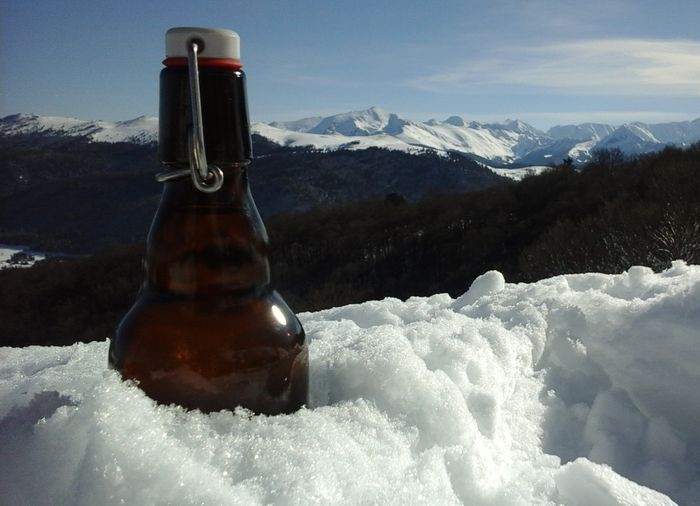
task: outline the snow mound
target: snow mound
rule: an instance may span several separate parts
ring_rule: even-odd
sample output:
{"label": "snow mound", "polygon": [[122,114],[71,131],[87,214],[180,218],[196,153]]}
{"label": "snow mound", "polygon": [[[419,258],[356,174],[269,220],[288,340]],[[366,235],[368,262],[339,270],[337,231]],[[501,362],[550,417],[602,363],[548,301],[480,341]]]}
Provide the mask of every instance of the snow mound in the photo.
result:
{"label": "snow mound", "polygon": [[253,416],[243,410],[208,415],[156,404],[106,368],[107,342],[60,347],[2,348],[0,361],[0,504],[291,504],[656,505],[700,503],[700,369],[700,268],[679,262],[659,275],[641,266],[619,275],[586,274],[561,276],[530,284],[508,284],[496,270],[479,277],[466,294],[455,300],[444,294],[402,301],[391,298],[300,315],[309,336],[312,369],[310,406],[293,415],[271,417]]}

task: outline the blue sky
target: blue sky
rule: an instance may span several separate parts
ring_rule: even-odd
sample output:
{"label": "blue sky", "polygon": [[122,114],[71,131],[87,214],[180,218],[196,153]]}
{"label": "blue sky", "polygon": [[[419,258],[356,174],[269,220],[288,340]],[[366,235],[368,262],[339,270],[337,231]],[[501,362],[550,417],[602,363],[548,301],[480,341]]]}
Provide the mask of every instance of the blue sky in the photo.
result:
{"label": "blue sky", "polygon": [[242,38],[242,58],[248,77],[250,109],[253,120],[270,121],[336,113],[376,106],[415,119],[443,118],[456,113],[470,120],[487,121],[518,118],[543,128],[556,124],[592,121],[619,123],[635,120],[657,122],[700,117],[700,4],[699,0],[515,1],[305,1],[168,1],[0,0],[0,116],[18,112],[117,120],[157,114],[158,74],[163,56],[165,31],[172,26],[209,26],[235,29]]}

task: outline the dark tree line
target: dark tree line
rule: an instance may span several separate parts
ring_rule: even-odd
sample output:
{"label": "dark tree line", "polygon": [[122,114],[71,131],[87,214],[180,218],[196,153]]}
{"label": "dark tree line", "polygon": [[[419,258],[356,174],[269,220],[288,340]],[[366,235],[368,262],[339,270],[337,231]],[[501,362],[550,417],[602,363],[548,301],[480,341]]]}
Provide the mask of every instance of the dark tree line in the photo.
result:
{"label": "dark tree line", "polygon": [[[401,297],[447,292],[455,296],[465,291],[474,278],[488,269],[499,269],[510,282],[531,281],[558,274],[593,271],[616,274],[634,265],[646,265],[660,271],[676,258],[697,264],[700,253],[700,143],[686,149],[668,148],[660,153],[626,160],[619,152],[599,152],[581,172],[565,164],[544,174],[470,193],[437,195],[413,204],[397,193],[333,209],[278,215],[267,220],[272,249],[272,272],[276,287],[296,311],[313,310],[388,296]],[[59,344],[107,337],[133,300],[141,280],[141,245],[100,251],[92,257],[43,261],[31,268],[0,271],[0,345]]]}
{"label": "dark tree line", "polygon": [[700,261],[700,143],[687,150],[668,148],[663,153],[627,160],[618,152],[599,152],[581,173],[566,164],[539,176],[467,194],[435,196],[416,205],[398,205],[376,201],[350,206],[328,213],[318,212],[297,216],[280,216],[271,222],[276,280],[283,286],[289,286],[290,299],[300,308],[313,309],[391,295],[403,298],[446,291],[456,296],[465,290],[474,278],[488,269],[499,269],[510,282],[531,281],[563,273],[590,272],[618,273],[634,265],[646,265],[658,270],[668,267],[673,259],[683,259],[691,263]]}
{"label": "dark tree line", "polygon": [[660,270],[669,266],[672,260],[682,259],[690,263],[698,263],[700,258],[700,164],[700,143],[687,150],[668,148],[662,153],[624,161],[619,153],[600,152],[579,176],[583,181],[582,187],[595,190],[587,197],[578,195],[576,199],[587,198],[592,202],[599,200],[590,213],[579,216],[564,216],[549,225],[544,234],[525,248],[520,256],[518,269],[525,280],[536,279],[556,273],[597,271],[608,273],[620,272],[634,265],[644,265]]}

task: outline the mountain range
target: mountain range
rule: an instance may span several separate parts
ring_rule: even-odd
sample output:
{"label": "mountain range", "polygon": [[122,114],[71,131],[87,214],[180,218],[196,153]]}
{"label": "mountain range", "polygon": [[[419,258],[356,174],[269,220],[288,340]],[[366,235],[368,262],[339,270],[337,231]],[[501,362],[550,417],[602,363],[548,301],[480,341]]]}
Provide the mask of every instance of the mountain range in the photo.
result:
{"label": "mountain range", "polygon": [[15,114],[0,119],[0,135],[7,136],[30,134],[40,134],[76,137],[82,137],[94,142],[128,142],[140,144],[156,143],[158,139],[158,118],[154,117],[141,116],[130,120],[115,122],[98,120],[92,121],[66,117],[52,116],[40,116],[33,114]]}
{"label": "mountain range", "polygon": [[[252,124],[252,132],[281,146],[292,147],[307,146],[327,151],[342,149],[356,150],[376,147],[413,153],[431,151],[441,154],[455,153],[465,155],[493,166],[532,166],[557,164],[569,156],[575,163],[586,163],[595,149],[620,149],[624,154],[633,155],[661,150],[665,145],[687,146],[700,140],[700,120],[652,124],[636,122],[619,125],[588,123],[555,126],[545,132],[519,120],[506,120],[501,123],[482,123],[466,120],[459,116],[451,116],[442,121],[434,119],[423,122],[412,121],[398,114],[386,112],[376,106],[366,110],[350,112],[324,117],[312,117],[291,121]],[[0,135],[29,134],[36,133],[83,137],[93,141],[110,142],[127,142],[145,144],[157,142],[158,118],[142,116],[131,120],[116,122],[83,120],[72,118],[17,114],[0,118]]]}

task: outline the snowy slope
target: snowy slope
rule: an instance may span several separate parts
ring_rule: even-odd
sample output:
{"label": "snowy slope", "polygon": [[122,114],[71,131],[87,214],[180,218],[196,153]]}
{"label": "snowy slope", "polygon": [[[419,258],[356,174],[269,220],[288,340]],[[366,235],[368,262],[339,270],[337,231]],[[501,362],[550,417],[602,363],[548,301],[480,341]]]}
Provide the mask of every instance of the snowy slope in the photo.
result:
{"label": "snowy slope", "polygon": [[675,122],[649,125],[639,124],[646,127],[653,136],[661,142],[666,143],[670,143],[678,145],[689,145],[700,140],[700,118],[693,121]]}
{"label": "snowy slope", "polygon": [[[378,146],[409,151],[419,148],[427,148],[443,152],[455,152],[473,155],[488,160],[511,162],[530,150],[545,143],[545,133],[517,120],[508,120],[502,124],[483,125],[475,122],[468,123],[459,116],[448,117],[444,122],[431,121],[424,123],[414,122],[396,114],[389,113],[377,107],[372,107],[366,110],[350,112],[322,118],[314,125],[315,118],[306,118],[293,122],[264,124],[255,122],[252,127],[254,132],[276,142],[282,138],[282,145],[306,145],[327,149],[332,146],[342,146],[352,142],[356,149]],[[269,131],[270,126],[276,127],[280,131]]]}
{"label": "snowy slope", "polygon": [[[450,116],[442,122],[434,119],[421,123],[373,107],[363,111],[355,111],[322,118],[306,118],[296,121],[253,124],[253,131],[283,145],[310,146],[322,149],[336,149],[351,144],[356,150],[371,147],[383,147],[408,151],[421,147],[443,152],[454,152],[472,156],[491,162],[536,165],[560,163],[565,157],[571,157],[575,162],[583,163],[589,160],[594,149],[620,149],[627,154],[637,154],[658,150],[669,144],[685,146],[700,140],[700,120],[651,125],[640,123],[634,123],[618,126],[590,123],[552,127],[547,134],[519,120],[506,120],[502,123],[486,123],[470,122],[459,116]],[[270,125],[278,130],[269,130]]]}
{"label": "snowy slope", "polygon": [[309,133],[320,134],[337,134],[347,136],[366,136],[380,134],[384,134],[395,135],[401,132],[402,128],[410,122],[394,114],[388,113],[377,107],[372,107],[364,111],[349,112],[324,118],[316,125],[308,130]]}
{"label": "snowy slope", "polygon": [[273,121],[268,125],[281,129],[301,132],[305,132],[317,125],[324,117],[318,116],[314,117],[303,118],[298,120],[286,121]]}
{"label": "snowy slope", "polygon": [[48,348],[0,349],[0,502],[6,504],[288,504],[653,505],[700,504],[700,382],[698,328],[700,324],[700,267],[678,262],[660,275],[640,266],[620,275],[583,274],[560,276],[530,284],[508,284],[495,270],[480,277],[455,301],[445,294],[406,300],[387,299],[300,315],[310,340],[311,400],[309,408],[288,416],[260,417],[224,412],[208,415],[154,404],[133,384],[123,383],[106,366],[107,342]]}
{"label": "snowy slope", "polygon": [[[313,117],[290,121],[252,124],[252,132],[285,146],[308,146],[320,149],[363,149],[371,147],[381,147],[409,152],[418,152],[428,149],[443,153],[453,152],[467,155],[495,164],[512,164],[543,165],[557,164],[569,156],[579,164],[589,160],[592,152],[597,148],[620,149],[629,155],[658,150],[669,144],[685,146],[700,140],[700,120],[659,124],[630,123],[619,126],[589,123],[553,127],[546,133],[518,120],[506,120],[502,123],[480,123],[466,120],[459,116],[451,116],[443,121],[416,122],[376,107],[365,110],[349,112],[325,117]],[[118,142],[122,141],[144,143],[157,142],[157,118],[141,117],[122,122],[88,121],[71,118],[45,117],[28,114],[19,114],[0,119],[0,135],[11,135],[19,133],[37,133],[82,136],[95,141]]]}
{"label": "snowy slope", "polygon": [[560,125],[552,127],[547,131],[547,135],[555,139],[570,139],[582,141],[587,141],[591,140],[598,141],[604,138],[613,132],[616,127],[607,124],[591,123],[584,123],[577,125]]}
{"label": "snowy slope", "polygon": [[601,140],[596,144],[596,148],[609,149],[620,149],[623,153],[630,154],[637,154],[662,149],[665,144],[658,140],[645,125],[637,123],[623,125]]}
{"label": "snowy slope", "polygon": [[413,146],[395,137],[388,135],[368,135],[348,136],[337,134],[315,134],[278,128],[264,123],[254,123],[251,128],[254,133],[262,136],[282,146],[291,147],[311,147],[324,150],[349,149],[366,149],[372,147],[377,147],[408,152],[421,152],[426,150],[424,146]]}
{"label": "snowy slope", "polygon": [[31,114],[17,114],[0,119],[0,135],[9,135],[33,133],[50,134],[84,137],[92,141],[111,142],[131,142],[144,144],[158,142],[158,118],[142,116],[134,119],[120,122],[98,121],[90,121],[73,118],[46,116],[39,116]]}
{"label": "snowy slope", "polygon": [[498,168],[487,166],[490,170],[501,176],[509,178],[514,180],[519,181],[528,176],[532,176],[540,174],[545,171],[553,169],[549,166],[530,166],[519,168]]}

